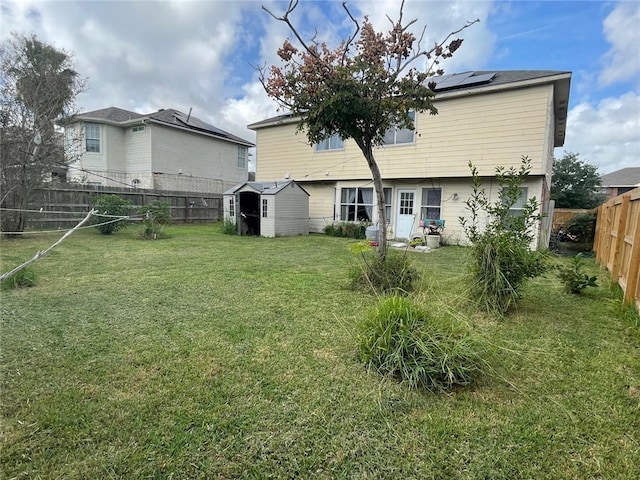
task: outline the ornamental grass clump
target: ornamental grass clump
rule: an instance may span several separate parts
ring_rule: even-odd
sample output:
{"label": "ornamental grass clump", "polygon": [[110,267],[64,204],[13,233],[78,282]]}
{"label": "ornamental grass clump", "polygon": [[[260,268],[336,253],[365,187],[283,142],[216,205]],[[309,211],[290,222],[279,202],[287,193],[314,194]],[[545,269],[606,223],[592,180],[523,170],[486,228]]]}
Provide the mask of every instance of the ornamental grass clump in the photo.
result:
{"label": "ornamental grass clump", "polygon": [[[473,179],[473,193],[465,203],[471,218],[460,217],[460,222],[471,245],[469,266],[471,285],[470,292],[473,298],[483,310],[500,315],[504,315],[515,307],[521,296],[522,287],[526,280],[543,274],[548,267],[546,254],[532,249],[534,241],[534,228],[541,217],[539,213],[539,205],[535,197],[526,199],[526,190],[522,186],[531,170],[529,157],[523,157],[520,169],[496,167],[496,177],[499,185],[496,203],[491,203],[481,183],[481,179],[475,166],[469,163]],[[480,219],[487,219],[486,226],[480,228]]]}
{"label": "ornamental grass clump", "polygon": [[415,290],[420,278],[419,272],[412,263],[406,252],[389,251],[384,258],[376,254],[375,249],[366,242],[358,242],[350,246],[350,250],[358,256],[358,263],[351,269],[350,276],[352,289],[371,293],[388,295],[393,294],[402,295]]}
{"label": "ornamental grass clump", "polygon": [[484,358],[487,351],[486,344],[465,324],[459,320],[449,311],[423,308],[407,297],[394,296],[381,299],[378,304],[359,325],[359,349],[360,357],[368,367],[382,374],[396,378],[413,388],[422,388],[435,392],[448,391],[455,387],[469,384],[489,370],[488,365]]}

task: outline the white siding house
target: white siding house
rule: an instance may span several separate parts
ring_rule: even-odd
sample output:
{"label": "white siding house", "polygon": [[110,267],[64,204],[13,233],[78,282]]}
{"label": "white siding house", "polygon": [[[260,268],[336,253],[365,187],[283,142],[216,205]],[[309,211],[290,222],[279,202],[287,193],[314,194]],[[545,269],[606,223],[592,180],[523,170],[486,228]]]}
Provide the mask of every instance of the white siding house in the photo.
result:
{"label": "white siding house", "polygon": [[224,220],[235,222],[241,235],[254,235],[266,237],[305,235],[309,234],[309,194],[296,181],[284,181],[280,182],[246,182],[224,192]]}
{"label": "white siding house", "polygon": [[[445,221],[444,240],[453,243],[464,243],[465,237],[458,218],[467,214],[465,203],[472,191],[469,161],[477,167],[491,201],[498,199],[498,185],[495,176],[497,166],[519,168],[522,156],[531,158],[532,171],[523,191],[527,198],[536,197],[544,215],[548,210],[554,148],[564,144],[571,72],[555,71],[499,71],[495,72],[473,72],[430,79],[436,81],[434,104],[439,112],[435,116],[419,112],[415,114],[414,130],[389,130],[385,144],[374,151],[385,187],[387,228],[391,238],[409,238],[420,229],[420,220],[436,219]],[[321,232],[328,223],[361,220],[377,224],[377,209],[370,170],[355,142],[332,137],[317,145],[309,145],[304,132],[297,132],[297,119],[289,115],[281,115],[249,125],[257,133],[256,180],[282,178],[296,180],[310,195],[310,231]],[[545,245],[550,231],[542,222],[536,236],[538,244]]]}
{"label": "white siding house", "polygon": [[128,186],[150,189],[219,193],[248,179],[248,148],[255,146],[250,142],[206,123],[193,116],[171,109],[165,109],[146,115],[111,107],[78,115],[64,122],[68,154],[74,159],[67,174],[68,181],[113,186]]}

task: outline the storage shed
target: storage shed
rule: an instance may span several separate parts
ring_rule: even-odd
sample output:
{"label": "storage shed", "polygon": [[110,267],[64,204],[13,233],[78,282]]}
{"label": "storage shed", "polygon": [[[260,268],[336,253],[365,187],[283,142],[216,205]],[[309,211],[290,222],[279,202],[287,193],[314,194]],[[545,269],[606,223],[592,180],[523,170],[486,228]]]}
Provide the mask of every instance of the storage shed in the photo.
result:
{"label": "storage shed", "polygon": [[224,192],[224,219],[236,223],[239,235],[253,235],[267,237],[302,235],[309,235],[309,194],[293,180],[268,182],[246,182]]}

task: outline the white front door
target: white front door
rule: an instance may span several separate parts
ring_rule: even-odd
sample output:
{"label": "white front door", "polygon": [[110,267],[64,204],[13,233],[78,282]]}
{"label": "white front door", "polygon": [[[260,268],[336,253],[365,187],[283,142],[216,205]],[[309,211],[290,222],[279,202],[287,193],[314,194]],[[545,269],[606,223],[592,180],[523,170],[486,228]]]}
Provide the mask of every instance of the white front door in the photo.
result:
{"label": "white front door", "polygon": [[415,220],[415,190],[398,190],[398,206],[395,238],[401,238],[410,239],[411,234],[413,231]]}

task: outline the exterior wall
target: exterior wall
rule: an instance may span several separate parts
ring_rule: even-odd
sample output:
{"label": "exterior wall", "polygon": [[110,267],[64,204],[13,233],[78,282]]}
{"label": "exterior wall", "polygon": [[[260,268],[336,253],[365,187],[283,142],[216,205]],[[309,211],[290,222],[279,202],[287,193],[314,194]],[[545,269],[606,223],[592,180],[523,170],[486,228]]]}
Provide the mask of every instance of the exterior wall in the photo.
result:
{"label": "exterior wall", "polygon": [[[447,178],[445,179],[424,179],[419,182],[412,180],[384,181],[384,188],[392,188],[391,217],[389,227],[389,238],[395,238],[398,210],[397,193],[400,189],[415,190],[416,196],[416,213],[413,223],[412,233],[419,234],[422,230],[419,226],[420,217],[419,210],[423,188],[442,188],[441,219],[445,219],[445,228],[441,236],[445,242],[451,244],[466,244],[467,240],[458,218],[470,216],[464,203],[472,194],[472,187],[470,178]],[[310,224],[310,231],[320,233],[325,225],[333,222],[326,220],[335,218],[336,222],[340,221],[340,188],[359,187],[372,187],[371,182],[343,181],[334,185],[323,183],[300,183],[305,190],[310,193],[310,208],[312,220]],[[539,201],[543,192],[543,176],[532,177],[522,185],[528,189],[528,198],[535,197]],[[494,177],[484,177],[483,186],[491,202],[497,201],[499,192],[499,185]],[[488,218],[479,218],[480,226],[485,227]],[[374,224],[377,218],[377,208],[374,204]]]}
{"label": "exterior wall", "polygon": [[173,128],[169,128],[154,124],[152,133],[153,137],[152,154],[152,172],[157,173],[220,179],[231,187],[247,180],[248,174],[247,168],[237,168],[238,145],[234,143],[217,140],[213,138]]}
{"label": "exterior wall", "polygon": [[[275,195],[262,195],[263,200],[265,197],[269,203],[269,210],[268,215],[270,218],[272,211],[275,224],[275,236],[308,235],[309,231],[309,196],[297,186],[293,184],[281,190]],[[262,236],[267,236],[264,232]]]}
{"label": "exterior wall", "polygon": [[[521,156],[526,155],[532,159],[532,174],[547,175],[553,148],[553,85],[542,85],[533,87],[436,100],[439,115],[417,114],[415,143],[380,147],[374,153],[384,179],[459,177],[469,177],[468,161],[472,161],[483,175],[494,175],[496,165],[519,167]],[[287,176],[298,181],[312,180],[370,179],[371,174],[361,153],[352,140],[346,140],[342,150],[317,152],[308,144],[304,132],[296,133],[296,124],[283,124],[257,129],[257,146],[256,179],[281,178]]]}
{"label": "exterior wall", "polygon": [[100,152],[86,152],[86,147],[84,129],[84,122],[78,122],[78,123],[66,126],[65,129],[74,129],[74,146],[72,155],[78,159],[70,163],[70,167],[68,171],[68,178],[70,182],[101,184],[106,184],[105,179],[99,176],[91,174],[83,170],[101,173],[106,173],[108,169],[107,158],[108,146],[106,140],[106,125],[100,125]]}
{"label": "exterior wall", "polygon": [[132,184],[135,179],[140,181],[140,188],[150,189],[155,188],[153,178],[151,174],[151,149],[153,130],[152,125],[144,125],[144,131],[133,132],[132,127],[123,128],[125,145],[125,169],[127,176],[126,183]]}
{"label": "exterior wall", "polygon": [[[273,237],[277,236],[277,229],[276,225],[281,221],[276,212],[277,195],[261,195],[260,202],[260,235],[263,237]],[[267,200],[267,217],[262,217],[262,204],[263,200]],[[287,211],[283,204],[280,215],[286,215]]]}

